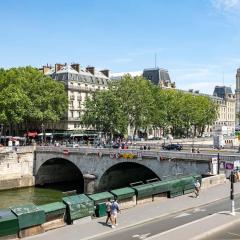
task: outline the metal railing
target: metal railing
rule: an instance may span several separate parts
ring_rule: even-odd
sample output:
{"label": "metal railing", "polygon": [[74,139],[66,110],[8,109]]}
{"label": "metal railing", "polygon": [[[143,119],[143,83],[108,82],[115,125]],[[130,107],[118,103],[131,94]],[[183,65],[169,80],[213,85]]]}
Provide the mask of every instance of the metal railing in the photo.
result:
{"label": "metal railing", "polygon": [[[97,155],[102,154],[100,155],[120,154],[129,153],[134,154],[138,156],[138,158],[156,158],[160,160],[160,161],[165,159],[176,160],[187,160],[208,161],[212,161],[212,158],[217,157],[217,153],[211,153],[213,154],[205,153],[191,153],[185,152],[163,151],[140,150],[136,149],[121,149],[103,148],[81,147],[77,147],[75,148],[71,147],[57,146],[59,147],[49,146],[37,146],[36,149],[36,153],[51,153],[62,154],[65,149],[65,151],[67,150],[69,154],[95,154]],[[234,154],[230,155],[220,155],[220,160],[224,160],[233,161],[239,159],[239,155],[235,155]]]}

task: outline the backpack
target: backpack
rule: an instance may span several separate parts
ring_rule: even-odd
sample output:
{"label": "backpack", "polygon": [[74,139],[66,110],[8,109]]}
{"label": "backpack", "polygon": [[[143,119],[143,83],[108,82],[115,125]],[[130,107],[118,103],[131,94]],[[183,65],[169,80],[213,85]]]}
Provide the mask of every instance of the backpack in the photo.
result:
{"label": "backpack", "polygon": [[119,212],[119,207],[117,202],[113,202],[111,206],[111,211],[114,212]]}

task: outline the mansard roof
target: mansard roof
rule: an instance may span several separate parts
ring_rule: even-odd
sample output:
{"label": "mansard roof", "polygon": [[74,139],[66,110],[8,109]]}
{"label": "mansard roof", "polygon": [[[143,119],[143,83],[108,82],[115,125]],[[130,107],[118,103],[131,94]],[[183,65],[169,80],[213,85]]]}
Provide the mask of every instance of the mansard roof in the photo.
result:
{"label": "mansard roof", "polygon": [[63,68],[62,66],[60,70],[56,72],[56,74],[65,73],[79,74],[76,70],[71,67],[71,65],[64,65]]}

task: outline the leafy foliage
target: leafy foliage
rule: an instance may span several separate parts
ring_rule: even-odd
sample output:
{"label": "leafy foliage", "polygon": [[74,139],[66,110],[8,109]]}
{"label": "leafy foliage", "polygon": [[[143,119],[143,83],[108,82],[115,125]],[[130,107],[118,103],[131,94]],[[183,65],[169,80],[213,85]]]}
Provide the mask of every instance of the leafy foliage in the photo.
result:
{"label": "leafy foliage", "polygon": [[98,131],[106,133],[110,133],[111,137],[112,137],[114,133],[119,133],[117,132],[125,133],[127,129],[127,120],[126,116],[123,111],[119,106],[119,102],[117,96],[111,91],[104,91],[100,92],[96,92],[92,98],[88,98],[86,102],[86,111],[82,118],[82,122],[89,127],[93,125],[97,128]]}
{"label": "leafy foliage", "polygon": [[59,83],[44,75],[36,69],[31,67],[26,67],[22,68],[12,68],[8,70],[0,69],[0,122],[11,125],[14,125],[25,122],[26,124],[35,123],[35,125],[39,125],[40,123],[53,122],[59,121],[60,119],[67,110],[68,101],[66,92],[63,84]]}
{"label": "leafy foliage", "polygon": [[100,131],[113,134],[114,132],[125,133],[128,126],[134,128],[134,136],[139,128],[147,130],[148,127],[161,128],[171,132],[174,135],[185,135],[191,132],[202,134],[206,125],[211,125],[217,119],[218,111],[218,106],[209,97],[200,95],[194,95],[189,93],[185,93],[174,89],[161,89],[142,77],[133,78],[129,75],[125,75],[121,81],[113,81],[109,86],[109,91],[97,92],[92,98],[87,100],[85,105],[86,111],[82,119],[82,123],[90,126],[94,126]]}

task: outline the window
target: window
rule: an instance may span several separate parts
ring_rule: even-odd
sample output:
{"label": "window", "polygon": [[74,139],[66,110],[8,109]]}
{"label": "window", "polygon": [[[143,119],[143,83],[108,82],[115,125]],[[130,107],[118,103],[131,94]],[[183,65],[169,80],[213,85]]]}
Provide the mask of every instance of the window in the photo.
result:
{"label": "window", "polygon": [[73,101],[70,101],[70,107],[73,107]]}
{"label": "window", "polygon": [[71,118],[75,117],[74,116],[74,112],[72,110],[71,112]]}

